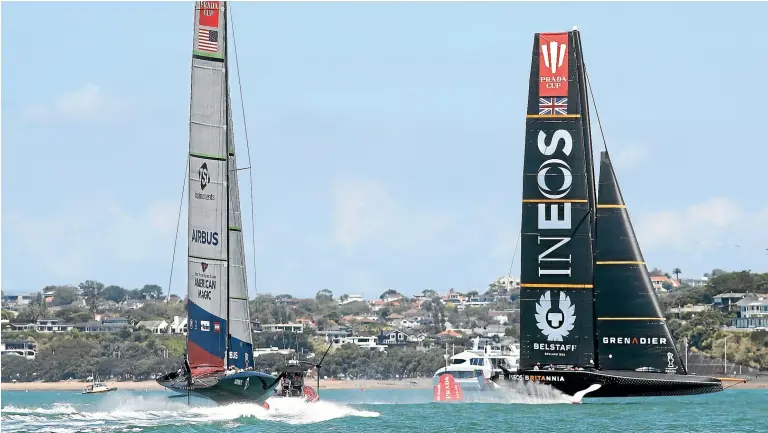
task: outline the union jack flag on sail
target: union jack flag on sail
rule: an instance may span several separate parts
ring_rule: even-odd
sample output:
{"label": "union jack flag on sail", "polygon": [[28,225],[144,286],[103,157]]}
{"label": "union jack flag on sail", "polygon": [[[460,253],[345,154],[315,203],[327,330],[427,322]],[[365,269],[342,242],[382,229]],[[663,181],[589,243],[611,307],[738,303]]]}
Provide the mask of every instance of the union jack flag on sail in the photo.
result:
{"label": "union jack flag on sail", "polygon": [[568,114],[568,97],[548,97],[546,98],[539,98],[539,115],[564,115]]}

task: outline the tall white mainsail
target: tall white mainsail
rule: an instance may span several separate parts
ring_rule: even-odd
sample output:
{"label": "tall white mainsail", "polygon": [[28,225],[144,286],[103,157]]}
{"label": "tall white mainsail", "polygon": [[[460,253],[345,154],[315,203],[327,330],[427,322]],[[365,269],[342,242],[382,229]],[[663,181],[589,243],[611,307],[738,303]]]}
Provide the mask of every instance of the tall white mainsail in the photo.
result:
{"label": "tall white mainsail", "polygon": [[228,103],[228,86],[226,68],[226,16],[222,2],[216,1],[196,2],[191,80],[189,158],[188,242],[188,324],[187,353],[193,376],[224,369],[226,365],[226,348],[228,328],[227,314],[228,260],[228,160],[227,143],[229,138]]}

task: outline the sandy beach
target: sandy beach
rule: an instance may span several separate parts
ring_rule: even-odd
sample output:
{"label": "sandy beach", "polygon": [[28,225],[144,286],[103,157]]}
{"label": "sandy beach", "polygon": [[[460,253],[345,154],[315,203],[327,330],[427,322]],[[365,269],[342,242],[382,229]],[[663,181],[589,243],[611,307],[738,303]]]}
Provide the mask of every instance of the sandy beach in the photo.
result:
{"label": "sandy beach", "polygon": [[[321,380],[321,388],[326,389],[432,389],[432,379],[406,379],[403,380]],[[24,382],[10,383],[4,382],[0,383],[0,390],[5,391],[68,391],[84,389],[89,383],[76,381],[62,381],[60,382]],[[120,390],[128,390],[143,391],[162,390],[165,389],[154,381],[139,381],[135,382],[129,381],[124,382],[106,381],[107,385],[116,387]],[[311,379],[307,382],[315,385],[316,381]]]}

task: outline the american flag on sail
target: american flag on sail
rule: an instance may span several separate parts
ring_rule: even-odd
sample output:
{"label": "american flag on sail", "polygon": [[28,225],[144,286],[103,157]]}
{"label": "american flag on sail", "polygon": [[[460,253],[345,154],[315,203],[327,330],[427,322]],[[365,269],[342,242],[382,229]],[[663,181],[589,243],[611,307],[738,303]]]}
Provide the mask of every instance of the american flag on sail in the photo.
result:
{"label": "american flag on sail", "polygon": [[549,97],[547,98],[539,98],[539,115],[566,115],[568,110],[568,97]]}
{"label": "american flag on sail", "polygon": [[218,30],[205,29],[201,28],[198,31],[198,48],[203,51],[214,52],[218,52]]}

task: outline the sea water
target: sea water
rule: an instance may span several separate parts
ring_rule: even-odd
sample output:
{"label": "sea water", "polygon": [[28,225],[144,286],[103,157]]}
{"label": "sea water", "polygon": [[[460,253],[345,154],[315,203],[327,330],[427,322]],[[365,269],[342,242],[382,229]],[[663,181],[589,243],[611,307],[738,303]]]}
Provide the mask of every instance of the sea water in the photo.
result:
{"label": "sea water", "polygon": [[2,433],[38,432],[45,433],[158,432],[164,433],[221,432],[408,432],[547,432],[623,432],[768,432],[768,389],[729,390],[719,393],[695,396],[640,398],[585,399],[583,404],[572,404],[555,392],[519,392],[515,390],[481,394],[465,393],[466,401],[459,403],[435,403],[430,389],[382,390],[321,390],[321,402],[307,403],[293,399],[272,399],[268,410],[252,404],[234,404],[217,406],[206,400],[193,397],[188,406],[186,398],[169,398],[172,393],[161,391],[144,392],[120,390],[102,395],[82,395],[75,391],[2,391]]}

